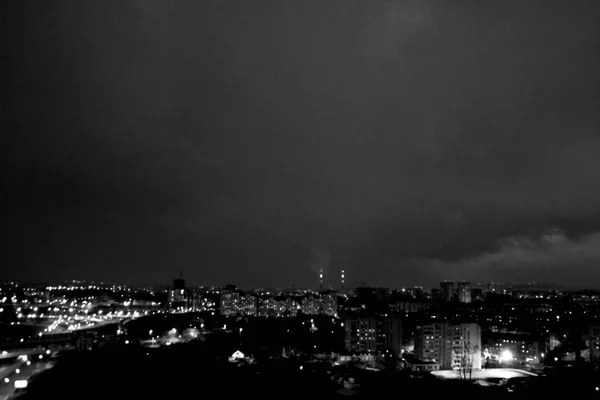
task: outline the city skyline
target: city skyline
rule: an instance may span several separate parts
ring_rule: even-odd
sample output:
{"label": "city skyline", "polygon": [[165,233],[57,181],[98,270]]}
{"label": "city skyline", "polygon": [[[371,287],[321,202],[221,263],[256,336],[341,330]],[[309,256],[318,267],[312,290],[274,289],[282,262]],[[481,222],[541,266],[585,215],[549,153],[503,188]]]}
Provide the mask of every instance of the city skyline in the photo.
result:
{"label": "city skyline", "polygon": [[284,292],[293,291],[330,292],[328,291],[351,292],[358,288],[388,289],[394,291],[411,291],[418,290],[428,293],[439,291],[442,298],[446,297],[444,293],[444,283],[451,283],[450,296],[446,301],[453,301],[455,295],[458,302],[471,302],[470,298],[466,301],[460,296],[461,286],[469,291],[474,289],[479,290],[496,292],[531,290],[570,292],[583,291],[600,291],[600,288],[588,287],[571,287],[551,282],[500,282],[496,281],[484,282],[473,282],[462,280],[444,280],[429,284],[423,283],[412,285],[391,284],[385,285],[372,285],[365,281],[350,285],[346,282],[337,282],[333,284],[322,284],[319,280],[318,284],[300,285],[295,282],[288,282],[288,285],[276,286],[259,285],[255,286],[237,284],[234,280],[215,284],[210,284],[187,281],[184,276],[180,275],[167,281],[159,282],[128,283],[111,280],[100,281],[81,279],[72,279],[56,281],[24,280],[0,281],[0,285],[17,285],[38,287],[55,286],[62,286],[67,287],[74,284],[85,285],[98,285],[107,287],[111,286],[137,288],[171,288],[182,284],[174,282],[180,280],[186,288],[227,289],[232,287],[238,290],[262,291],[277,290]]}
{"label": "city skyline", "polygon": [[51,2],[11,2],[7,10],[9,78],[2,104],[3,144],[0,148],[0,266],[0,280],[110,280],[134,284],[167,282],[182,269],[190,282],[275,287],[292,282],[312,287],[317,272],[337,274],[344,269],[348,286],[361,281],[380,287],[395,281],[407,286],[452,279],[476,281],[553,281],[569,287],[600,287],[600,164],[600,104],[599,1],[450,2],[442,1],[326,1],[315,5],[304,2],[194,2],[138,0],[75,3],[58,0]]}

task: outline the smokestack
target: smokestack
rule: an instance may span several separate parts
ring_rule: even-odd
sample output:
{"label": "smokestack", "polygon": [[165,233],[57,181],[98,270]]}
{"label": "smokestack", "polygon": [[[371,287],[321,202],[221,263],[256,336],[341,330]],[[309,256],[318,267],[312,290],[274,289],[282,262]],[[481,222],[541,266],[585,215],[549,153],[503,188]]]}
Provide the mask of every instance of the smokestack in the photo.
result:
{"label": "smokestack", "polygon": [[344,289],[345,277],[345,271],[343,270],[341,270],[341,288]]}
{"label": "smokestack", "polygon": [[323,269],[321,269],[319,275],[319,279],[320,289],[322,289],[323,283]]}

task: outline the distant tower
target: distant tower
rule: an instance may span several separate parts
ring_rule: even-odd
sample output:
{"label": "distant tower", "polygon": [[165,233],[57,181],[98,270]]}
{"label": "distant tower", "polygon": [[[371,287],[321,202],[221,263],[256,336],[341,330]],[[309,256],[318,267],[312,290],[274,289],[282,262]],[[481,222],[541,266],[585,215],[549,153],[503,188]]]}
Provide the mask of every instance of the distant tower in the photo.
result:
{"label": "distant tower", "polygon": [[472,301],[471,294],[471,286],[470,282],[464,281],[462,281],[458,283],[457,293],[459,302],[464,303],[469,303]]}
{"label": "distant tower", "polygon": [[341,288],[344,289],[345,277],[345,271],[343,270],[341,270]]}
{"label": "distant tower", "polygon": [[320,289],[322,289],[323,285],[323,269],[321,269],[319,275],[319,279]]}
{"label": "distant tower", "polygon": [[185,281],[183,278],[183,273],[180,273],[179,277],[174,279],[172,285],[171,289],[169,291],[169,303],[173,304],[174,303],[180,303],[185,302],[186,297],[185,294]]}
{"label": "distant tower", "polygon": [[450,302],[453,300],[454,294],[454,283],[451,281],[447,281],[447,280],[440,283],[440,291],[445,302]]}

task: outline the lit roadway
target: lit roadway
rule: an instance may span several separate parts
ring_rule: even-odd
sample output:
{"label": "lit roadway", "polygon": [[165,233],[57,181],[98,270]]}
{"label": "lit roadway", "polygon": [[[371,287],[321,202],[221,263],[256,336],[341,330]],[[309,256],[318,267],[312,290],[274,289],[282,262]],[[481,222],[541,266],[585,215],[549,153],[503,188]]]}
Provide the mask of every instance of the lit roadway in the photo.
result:
{"label": "lit roadway", "polygon": [[31,361],[23,357],[19,357],[11,365],[1,368],[0,369],[0,400],[10,399],[15,393],[15,381],[20,380],[30,382],[35,375],[43,371],[52,367],[55,364],[46,357],[41,360],[36,357]]}
{"label": "lit roadway", "polygon": [[14,358],[21,356],[27,356],[30,360],[33,356],[37,356],[45,354],[49,354],[50,350],[36,348],[32,349],[21,349],[5,351],[0,352],[0,360]]}

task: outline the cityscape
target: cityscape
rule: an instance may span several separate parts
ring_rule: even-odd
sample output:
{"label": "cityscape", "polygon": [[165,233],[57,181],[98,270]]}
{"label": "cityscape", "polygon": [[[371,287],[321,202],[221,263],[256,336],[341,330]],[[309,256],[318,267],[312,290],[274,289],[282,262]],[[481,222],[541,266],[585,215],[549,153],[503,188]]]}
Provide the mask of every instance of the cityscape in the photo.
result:
{"label": "cityscape", "polygon": [[97,399],[107,400],[343,398],[492,399],[600,399],[600,0],[199,0],[9,0],[2,11],[5,45],[0,110],[0,400]]}
{"label": "cityscape", "polygon": [[[25,390],[28,381],[48,373],[66,353],[79,357],[109,350],[155,352],[202,343],[220,336],[221,344],[212,356],[234,366],[253,369],[266,363],[292,362],[299,371],[324,371],[331,380],[330,394],[361,395],[363,373],[382,374],[397,373],[404,377],[434,376],[441,384],[471,382],[492,395],[502,393],[525,394],[561,370],[596,372],[600,362],[600,292],[592,290],[573,291],[561,290],[539,283],[475,283],[464,281],[441,281],[438,288],[408,287],[393,289],[382,287],[346,287],[343,270],[336,288],[322,288],[323,272],[314,288],[248,289],[243,290],[231,284],[219,288],[187,285],[182,274],[163,287],[134,287],[98,282],[73,281],[51,286],[6,282],[1,286],[0,301],[2,379],[0,393],[8,394]],[[600,386],[599,378],[586,378],[578,389],[582,393],[594,394]]]}

